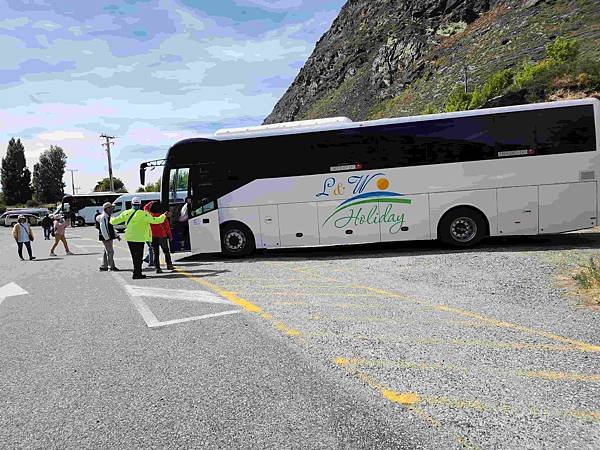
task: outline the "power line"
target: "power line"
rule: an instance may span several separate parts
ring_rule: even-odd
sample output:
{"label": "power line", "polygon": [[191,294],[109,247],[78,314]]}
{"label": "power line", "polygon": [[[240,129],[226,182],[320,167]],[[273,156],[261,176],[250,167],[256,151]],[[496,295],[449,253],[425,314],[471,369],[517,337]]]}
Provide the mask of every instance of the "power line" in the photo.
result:
{"label": "power line", "polygon": [[114,183],[113,179],[112,166],[110,148],[111,143],[114,145],[114,141],[115,137],[103,134],[99,137],[106,139],[106,143],[103,143],[102,146],[107,148],[106,149],[108,161],[109,180],[110,186],[110,192],[114,192]]}

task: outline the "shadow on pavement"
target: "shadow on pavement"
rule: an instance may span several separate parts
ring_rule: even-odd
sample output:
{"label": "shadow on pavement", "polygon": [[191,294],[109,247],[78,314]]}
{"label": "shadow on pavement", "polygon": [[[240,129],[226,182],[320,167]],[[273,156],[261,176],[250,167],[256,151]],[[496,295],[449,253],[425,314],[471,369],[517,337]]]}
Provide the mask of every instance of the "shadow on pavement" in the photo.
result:
{"label": "shadow on pavement", "polygon": [[199,278],[211,277],[215,277],[221,274],[232,272],[228,270],[185,270],[186,274],[175,272],[163,272],[163,274],[152,275],[151,278],[162,279],[187,278],[189,274],[193,275]]}
{"label": "shadow on pavement", "polygon": [[364,258],[368,259],[401,256],[420,256],[461,253],[512,252],[510,253],[554,251],[580,249],[600,249],[600,232],[583,232],[554,235],[535,236],[495,237],[488,238],[473,248],[459,249],[448,247],[437,241],[417,241],[352,245],[328,247],[264,250],[257,250],[253,255],[243,258],[227,258],[220,254],[200,255],[193,255],[178,260],[182,262],[201,262],[205,264],[212,262],[235,263],[243,262],[252,263],[270,261],[337,260]]}

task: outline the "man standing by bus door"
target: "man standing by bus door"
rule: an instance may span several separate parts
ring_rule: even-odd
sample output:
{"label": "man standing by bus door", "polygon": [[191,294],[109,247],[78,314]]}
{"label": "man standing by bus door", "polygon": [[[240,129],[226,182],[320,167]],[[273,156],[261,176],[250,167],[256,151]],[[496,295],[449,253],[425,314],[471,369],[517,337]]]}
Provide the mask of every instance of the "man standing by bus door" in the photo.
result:
{"label": "man standing by bus door", "polygon": [[166,219],[165,213],[155,218],[148,212],[141,210],[141,199],[135,196],[132,200],[132,208],[123,212],[117,217],[110,219],[110,224],[115,225],[125,223],[125,239],[128,244],[132,258],[134,268],[133,273],[133,279],[143,279],[147,277],[142,274],[143,255],[146,242],[152,241],[150,224],[162,224]]}

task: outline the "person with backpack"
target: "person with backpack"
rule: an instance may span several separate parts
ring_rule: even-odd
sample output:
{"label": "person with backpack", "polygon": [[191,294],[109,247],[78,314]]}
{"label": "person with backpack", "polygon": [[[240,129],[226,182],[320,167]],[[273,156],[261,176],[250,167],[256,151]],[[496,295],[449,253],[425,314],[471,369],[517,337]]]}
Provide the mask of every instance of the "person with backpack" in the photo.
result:
{"label": "person with backpack", "polygon": [[[163,272],[160,266],[160,253],[159,248],[161,248],[165,256],[166,265],[168,270],[174,270],[171,258],[169,246],[169,242],[172,238],[171,228],[168,218],[162,224],[151,224],[152,241],[152,245],[154,260],[154,264],[156,268],[156,273],[159,274]],[[144,210],[150,213],[154,217],[160,216],[160,211],[161,207],[159,202],[149,202],[144,208]]]}
{"label": "person with backpack", "polygon": [[125,222],[125,240],[127,241],[130,251],[134,268],[133,273],[133,279],[143,279],[147,277],[142,274],[143,255],[145,243],[151,241],[151,224],[162,224],[166,219],[165,213],[155,218],[148,212],[141,210],[141,200],[139,196],[132,199],[132,208],[122,212],[119,216],[110,219],[110,224],[114,226]]}
{"label": "person with backpack", "polygon": [[34,241],[34,236],[29,223],[24,215],[18,215],[18,221],[15,225],[12,232],[14,238],[17,243],[18,247],[18,254],[21,260],[24,261],[23,254],[23,246],[25,246],[27,250],[29,256],[29,260],[35,260],[36,258],[32,255],[31,242]]}
{"label": "person with backpack", "polygon": [[110,222],[111,215],[113,210],[113,206],[109,201],[103,204],[103,213],[97,216],[95,224],[99,232],[99,240],[104,244],[103,262],[99,269],[101,271],[119,271],[114,262],[114,252],[113,241],[116,239],[120,241],[121,239],[115,231],[113,226]]}

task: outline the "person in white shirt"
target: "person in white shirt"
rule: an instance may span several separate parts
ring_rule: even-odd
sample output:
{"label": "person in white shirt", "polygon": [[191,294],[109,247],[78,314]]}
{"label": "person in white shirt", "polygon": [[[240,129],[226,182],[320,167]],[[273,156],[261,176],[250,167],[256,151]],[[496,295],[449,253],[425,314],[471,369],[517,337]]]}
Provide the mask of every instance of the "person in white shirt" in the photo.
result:
{"label": "person in white shirt", "polygon": [[37,259],[32,255],[31,243],[34,239],[34,236],[32,232],[31,228],[24,215],[19,215],[18,220],[13,229],[13,236],[18,246],[18,254],[21,260],[24,260],[23,255],[23,246],[25,246],[27,250],[29,256],[29,260]]}

